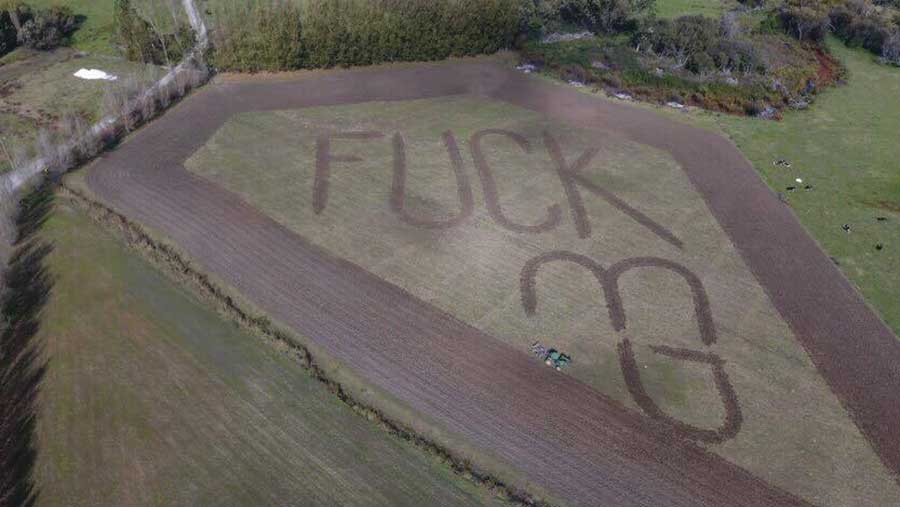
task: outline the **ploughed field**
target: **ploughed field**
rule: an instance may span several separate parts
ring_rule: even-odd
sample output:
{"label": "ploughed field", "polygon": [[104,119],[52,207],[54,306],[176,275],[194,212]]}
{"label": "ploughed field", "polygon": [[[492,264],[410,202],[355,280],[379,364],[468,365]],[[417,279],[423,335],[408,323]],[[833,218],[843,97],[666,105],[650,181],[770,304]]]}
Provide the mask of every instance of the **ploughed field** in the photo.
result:
{"label": "ploughed field", "polygon": [[[303,237],[524,352],[536,341],[570,354],[574,361],[566,373],[632,408],[669,421],[709,449],[777,485],[816,502],[843,504],[864,496],[879,504],[900,492],[815,369],[677,163],[664,153],[605,131],[592,131],[553,122],[534,112],[482,98],[458,97],[241,114],[231,119],[184,165],[194,173],[223,186]],[[620,301],[615,311],[606,292],[617,281]]]}
{"label": "ploughed field", "polygon": [[[900,495],[897,479],[900,454],[889,422],[900,406],[888,393],[900,380],[891,365],[898,352],[896,340],[730,143],[711,133],[671,122],[649,112],[613,104],[479,63],[334,72],[288,79],[222,81],[188,100],[90,169],[87,185],[98,199],[172,242],[201,267],[310,345],[337,376],[349,375],[373,405],[506,480],[563,503],[780,504],[808,501],[824,505],[888,504]],[[547,367],[528,350],[535,341],[571,355],[573,364],[559,373]]]}
{"label": "ploughed field", "polygon": [[455,474],[435,458],[390,435],[351,410],[295,363],[295,359],[231,325],[85,216],[65,198],[57,198],[56,207],[39,234],[39,241],[53,248],[43,265],[53,282],[40,333],[33,339],[47,365],[39,396],[34,474],[38,505],[274,505],[300,502],[312,505],[502,505],[506,503]]}

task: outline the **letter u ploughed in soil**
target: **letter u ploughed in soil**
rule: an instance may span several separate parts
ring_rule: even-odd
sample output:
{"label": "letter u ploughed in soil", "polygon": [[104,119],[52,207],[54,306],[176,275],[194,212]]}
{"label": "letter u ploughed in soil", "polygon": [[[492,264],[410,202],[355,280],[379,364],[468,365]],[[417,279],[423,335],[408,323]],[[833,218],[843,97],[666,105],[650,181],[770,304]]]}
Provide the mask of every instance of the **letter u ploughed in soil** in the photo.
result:
{"label": "letter u ploughed in soil", "polygon": [[451,131],[443,133],[443,139],[446,146],[457,185],[457,190],[460,203],[460,210],[457,216],[444,220],[435,220],[413,216],[405,208],[405,202],[407,169],[406,146],[403,136],[399,133],[395,133],[393,138],[394,158],[394,169],[391,202],[391,209],[399,215],[402,221],[408,224],[429,229],[441,229],[450,228],[462,223],[471,216],[474,210],[474,202],[472,190],[456,140]]}
{"label": "letter u ploughed in soil", "polygon": [[[620,332],[625,330],[627,321],[618,282],[622,275],[634,268],[659,268],[669,270],[684,278],[691,289],[700,338],[705,347],[714,344],[717,337],[707,294],[699,278],[684,266],[664,259],[649,257],[626,259],[615,264],[607,270],[591,258],[567,251],[557,251],[543,254],[531,259],[523,268],[520,279],[521,298],[526,315],[531,316],[537,312],[537,300],[536,277],[541,267],[552,262],[571,262],[591,272],[603,289],[611,322],[614,329]],[[687,349],[677,349],[665,346],[649,346],[654,353],[680,360],[708,365],[712,368],[715,384],[725,409],[725,419],[718,429],[705,429],[681,421],[665,413],[649,395],[644,387],[630,340],[626,336],[617,347],[623,375],[630,395],[637,405],[651,418],[664,422],[685,437],[709,443],[717,443],[735,437],[741,428],[743,419],[736,393],[724,369],[725,361],[715,354]]]}

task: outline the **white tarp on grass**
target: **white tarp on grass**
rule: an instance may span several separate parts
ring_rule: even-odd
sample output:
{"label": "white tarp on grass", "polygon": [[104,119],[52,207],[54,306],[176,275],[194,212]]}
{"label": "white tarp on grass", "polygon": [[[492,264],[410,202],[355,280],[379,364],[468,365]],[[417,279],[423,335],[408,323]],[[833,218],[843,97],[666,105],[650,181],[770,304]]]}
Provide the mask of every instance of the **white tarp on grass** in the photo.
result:
{"label": "white tarp on grass", "polygon": [[91,80],[100,80],[115,81],[117,78],[117,76],[109,74],[101,70],[95,69],[88,69],[82,68],[73,74],[74,76],[82,79]]}

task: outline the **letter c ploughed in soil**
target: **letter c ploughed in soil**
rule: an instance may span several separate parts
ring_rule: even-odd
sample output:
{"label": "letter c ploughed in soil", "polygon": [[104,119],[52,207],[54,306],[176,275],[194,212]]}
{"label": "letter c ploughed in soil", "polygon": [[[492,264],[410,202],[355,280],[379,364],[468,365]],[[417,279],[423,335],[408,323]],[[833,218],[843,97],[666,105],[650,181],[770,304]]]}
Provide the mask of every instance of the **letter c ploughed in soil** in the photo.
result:
{"label": "letter c ploughed in soil", "polygon": [[527,139],[522,135],[502,129],[486,129],[475,133],[470,141],[473,158],[481,180],[485,197],[485,203],[491,217],[500,225],[514,232],[523,233],[541,233],[554,229],[560,224],[562,212],[559,204],[553,204],[547,208],[547,216],[542,223],[530,225],[524,225],[513,222],[503,212],[499,199],[498,189],[482,147],[483,138],[490,135],[503,136],[509,138],[521,147],[524,152],[531,153],[531,146]]}
{"label": "letter c ploughed in soil", "polygon": [[[603,289],[611,322],[616,332],[625,330],[627,321],[618,283],[622,275],[635,268],[660,268],[671,271],[684,278],[691,290],[700,337],[704,345],[708,346],[716,342],[717,336],[707,295],[700,279],[685,267],[672,261],[653,257],[643,257],[626,259],[615,264],[607,270],[591,258],[567,251],[555,251],[540,255],[530,260],[523,269],[520,278],[521,299],[526,315],[531,316],[537,312],[537,299],[536,278],[541,266],[553,262],[571,262],[590,271]],[[678,349],[662,346],[650,346],[655,353],[685,361],[706,364],[712,368],[716,386],[725,408],[725,420],[722,426],[715,430],[700,428],[675,419],[664,412],[649,395],[644,388],[629,339],[624,338],[618,346],[620,364],[630,395],[646,414],[655,419],[665,422],[685,437],[709,443],[721,442],[733,437],[738,433],[743,421],[736,393],[724,369],[725,361],[716,355],[688,349]]]}

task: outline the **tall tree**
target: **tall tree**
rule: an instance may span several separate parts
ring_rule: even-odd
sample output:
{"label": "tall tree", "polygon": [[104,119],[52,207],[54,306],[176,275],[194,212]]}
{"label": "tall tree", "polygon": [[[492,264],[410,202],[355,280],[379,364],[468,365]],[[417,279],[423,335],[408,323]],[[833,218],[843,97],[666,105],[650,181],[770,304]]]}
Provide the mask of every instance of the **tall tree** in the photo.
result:
{"label": "tall tree", "polygon": [[20,40],[23,34],[22,29],[23,24],[19,15],[19,11],[20,5],[18,0],[0,0],[0,11],[6,11],[17,32],[17,36]]}
{"label": "tall tree", "polygon": [[799,40],[819,40],[824,36],[830,9],[835,4],[835,0],[784,0],[780,10],[780,16],[786,28]]}

